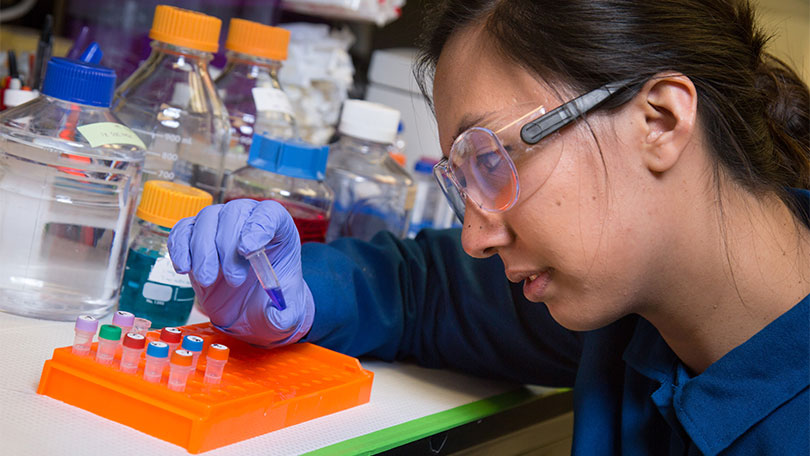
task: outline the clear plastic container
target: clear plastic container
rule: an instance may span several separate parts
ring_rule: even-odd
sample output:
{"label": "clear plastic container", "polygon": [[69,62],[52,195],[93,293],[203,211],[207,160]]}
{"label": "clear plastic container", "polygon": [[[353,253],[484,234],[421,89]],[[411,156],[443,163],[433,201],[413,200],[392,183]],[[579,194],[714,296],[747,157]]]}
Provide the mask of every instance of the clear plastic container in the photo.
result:
{"label": "clear plastic container", "polygon": [[217,93],[209,73],[208,64],[217,48],[221,21],[214,17],[160,4],[156,9],[150,36],[152,51],[148,59],[116,90],[113,111],[119,118],[139,135],[148,148],[144,170],[144,180],[158,179],[182,183],[210,192],[218,202],[220,196],[225,158],[229,142],[229,125],[227,111]]}
{"label": "clear plastic container", "polygon": [[228,110],[231,128],[230,145],[225,162],[225,173],[227,174],[245,166],[254,133],[282,139],[289,139],[297,137],[293,108],[278,79],[278,73],[286,57],[291,32],[286,30],[240,19],[231,19],[226,44],[228,60],[225,68],[215,82],[219,94]]}
{"label": "clear plastic container", "polygon": [[149,319],[153,328],[157,329],[166,326],[178,326],[187,323],[194,301],[194,293],[188,275],[177,274],[174,269],[168,251],[167,243],[170,230],[180,219],[196,215],[203,208],[211,204],[212,200],[211,194],[180,184],[162,181],[150,181],[145,184],[143,196],[137,211],[136,232],[127,258],[119,306],[120,310],[130,312]]}
{"label": "clear plastic container", "polygon": [[138,195],[145,151],[141,140],[111,113],[109,108],[115,84],[115,73],[108,68],[75,60],[54,58],[49,61],[42,96],[21,106],[4,111],[0,116],[0,259],[0,310],[22,315],[57,320],[74,320],[80,315],[100,317],[108,313],[117,303],[133,210]]}
{"label": "clear plastic container", "polygon": [[408,234],[409,237],[415,237],[421,229],[428,228],[433,228],[437,214],[437,210],[439,206],[445,198],[433,175],[433,167],[438,160],[422,157],[416,164],[414,168],[414,178],[416,186],[416,194]]}
{"label": "clear plastic container", "polygon": [[298,230],[302,242],[324,242],[331,215],[334,198],[332,190],[323,182],[328,154],[328,147],[320,147],[294,141],[282,141],[255,134],[251,147],[248,161],[249,165],[233,173],[226,184],[225,201],[243,198],[278,201],[289,211]]}
{"label": "clear plastic container", "polygon": [[359,100],[347,100],[344,105],[339,127],[340,139],[332,145],[329,154],[326,183],[335,193],[335,203],[331,221],[326,238],[328,242],[341,237],[352,237],[368,240],[381,230],[387,230],[400,237],[406,236],[415,194],[413,178],[389,156],[389,151],[396,136],[399,119],[399,111],[377,104]]}

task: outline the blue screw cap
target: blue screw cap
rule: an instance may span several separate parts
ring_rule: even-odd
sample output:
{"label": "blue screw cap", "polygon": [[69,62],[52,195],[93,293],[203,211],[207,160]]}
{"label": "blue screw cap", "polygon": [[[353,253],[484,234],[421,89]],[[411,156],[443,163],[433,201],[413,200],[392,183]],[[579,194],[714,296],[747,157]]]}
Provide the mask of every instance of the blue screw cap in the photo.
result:
{"label": "blue screw cap", "polygon": [[274,173],[297,178],[320,181],[324,179],[328,154],[328,146],[316,146],[299,141],[289,140],[288,141],[270,138],[258,134],[254,134],[247,162],[250,166]]}
{"label": "blue screw cap", "polygon": [[416,163],[414,168],[415,172],[421,173],[432,174],[433,168],[439,161],[431,158],[423,157]]}
{"label": "blue screw cap", "polygon": [[146,355],[158,358],[168,358],[169,352],[169,346],[165,342],[153,341],[148,344],[146,351]]}
{"label": "blue screw cap", "polygon": [[202,351],[204,342],[202,338],[198,336],[189,335],[184,337],[181,348],[186,350],[194,352],[198,352]]}
{"label": "blue screw cap", "polygon": [[46,74],[42,88],[42,93],[54,98],[75,103],[99,107],[110,107],[112,102],[116,78],[116,74],[112,69],[91,63],[58,57],[54,57],[48,62]]}

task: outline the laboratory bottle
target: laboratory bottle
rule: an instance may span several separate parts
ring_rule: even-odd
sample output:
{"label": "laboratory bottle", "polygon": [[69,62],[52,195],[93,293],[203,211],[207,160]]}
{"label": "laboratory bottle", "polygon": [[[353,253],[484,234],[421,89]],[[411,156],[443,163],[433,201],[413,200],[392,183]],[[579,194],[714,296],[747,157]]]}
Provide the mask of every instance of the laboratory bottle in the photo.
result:
{"label": "laboratory bottle", "polygon": [[153,180],[145,183],[141,200],[136,213],[136,225],[125,268],[119,309],[151,320],[153,330],[169,326],[181,326],[187,322],[194,300],[194,293],[188,275],[176,274],[168,252],[167,241],[171,229],[180,219],[194,216],[202,209],[212,203],[212,196],[207,192],[181,184],[165,181]]}
{"label": "laboratory bottle", "polygon": [[298,231],[302,242],[324,242],[330,219],[334,197],[333,192],[324,182],[328,152],[328,146],[315,146],[293,140],[284,141],[259,135],[254,135],[251,146],[247,166],[236,171],[230,176],[226,185],[225,196],[226,201],[243,198],[258,200],[275,200],[284,206],[291,215]]}
{"label": "laboratory bottle", "polygon": [[408,234],[409,237],[415,237],[422,228],[433,228],[438,207],[445,198],[433,175],[433,167],[438,161],[424,156],[415,164],[413,176],[416,188],[416,192]]}
{"label": "laboratory bottle", "polygon": [[400,237],[406,236],[415,192],[412,176],[389,156],[389,152],[396,135],[400,116],[398,111],[382,105],[360,100],[347,100],[344,105],[338,130],[340,134],[338,141],[331,146],[327,164],[326,183],[335,192],[335,202],[331,221],[326,238],[328,242],[340,237],[352,237],[368,240],[381,230],[387,230]]}
{"label": "laboratory bottle", "polygon": [[228,59],[225,68],[215,82],[217,90],[227,109],[230,120],[230,145],[225,161],[225,175],[245,166],[254,133],[282,139],[297,138],[293,109],[279,82],[278,73],[286,56],[291,33],[283,28],[273,27],[233,17],[230,22],[228,35],[225,45]]}
{"label": "laboratory bottle", "polygon": [[109,110],[115,85],[115,73],[110,69],[92,63],[53,57],[48,63],[41,94],[37,99],[0,113],[0,309],[15,314],[55,320],[74,320],[81,315],[100,317],[108,313],[117,303],[132,218],[139,190],[145,151],[142,141]]}
{"label": "laboratory bottle", "polygon": [[148,148],[144,170],[145,180],[161,179],[189,185],[210,192],[217,202],[220,196],[225,158],[230,136],[227,112],[215,88],[208,69],[209,62],[217,50],[221,21],[216,18],[192,11],[159,4],[155,10],[152,27],[149,33],[152,50],[147,60],[116,89],[112,111],[140,136]]}

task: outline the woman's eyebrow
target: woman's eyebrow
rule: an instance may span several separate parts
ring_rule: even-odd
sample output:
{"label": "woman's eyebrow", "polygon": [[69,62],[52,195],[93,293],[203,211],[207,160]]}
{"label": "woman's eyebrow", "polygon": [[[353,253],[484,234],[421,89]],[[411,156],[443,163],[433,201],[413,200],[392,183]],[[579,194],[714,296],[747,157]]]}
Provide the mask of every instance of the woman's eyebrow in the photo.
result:
{"label": "woman's eyebrow", "polygon": [[485,119],[493,114],[493,112],[489,112],[481,114],[468,114],[462,117],[461,121],[459,123],[459,127],[456,132],[451,138],[449,146],[451,147],[459,135],[460,135],[465,131],[473,127],[481,124]]}

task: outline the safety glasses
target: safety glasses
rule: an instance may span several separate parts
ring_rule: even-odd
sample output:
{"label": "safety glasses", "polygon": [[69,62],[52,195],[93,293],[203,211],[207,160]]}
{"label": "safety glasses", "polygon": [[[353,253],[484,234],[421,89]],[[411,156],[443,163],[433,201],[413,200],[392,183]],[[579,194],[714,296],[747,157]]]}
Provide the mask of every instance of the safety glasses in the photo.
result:
{"label": "safety glasses", "polygon": [[[520,146],[521,151],[513,150],[512,144],[517,145],[521,143],[531,146],[566,126],[578,118],[601,105],[629,85],[630,80],[605,85],[563,104],[546,114],[544,107],[539,107],[504,126],[494,131],[481,127],[474,127],[466,130],[455,139],[447,157],[442,158],[433,168],[434,175],[459,220],[463,222],[466,201],[470,200],[481,209],[490,212],[503,212],[514,206],[520,194],[520,183],[512,155],[519,152],[530,152],[532,147]],[[544,181],[548,176],[532,176]]]}

